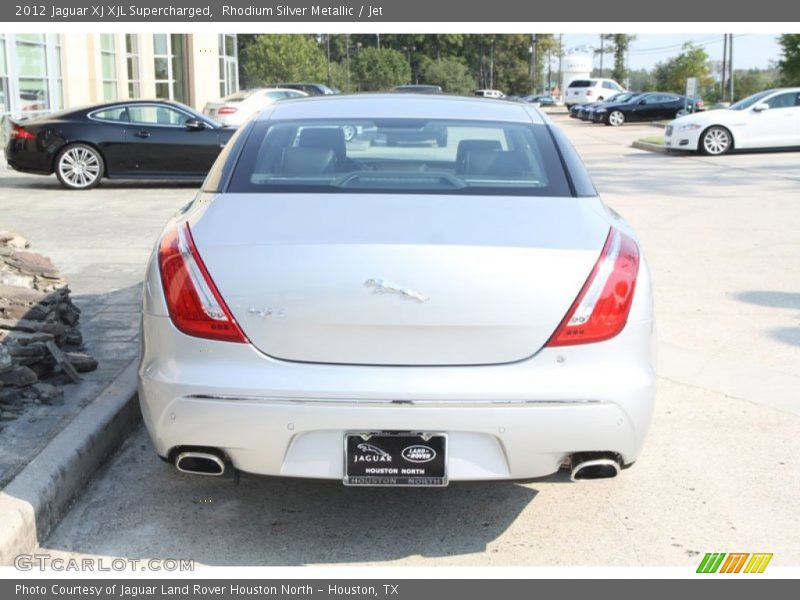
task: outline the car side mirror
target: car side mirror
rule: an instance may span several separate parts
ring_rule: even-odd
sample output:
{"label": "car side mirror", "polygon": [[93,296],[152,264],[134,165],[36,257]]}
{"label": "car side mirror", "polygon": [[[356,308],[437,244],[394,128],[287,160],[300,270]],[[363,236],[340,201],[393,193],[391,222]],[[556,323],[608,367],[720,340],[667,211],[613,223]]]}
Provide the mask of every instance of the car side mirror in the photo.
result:
{"label": "car side mirror", "polygon": [[767,103],[761,102],[763,103],[757,103],[752,109],[756,112],[762,112],[768,110],[769,110],[770,107],[768,103]]}
{"label": "car side mirror", "polygon": [[206,128],[206,125],[202,120],[190,118],[185,121],[185,125],[186,129],[191,130],[202,130]]}

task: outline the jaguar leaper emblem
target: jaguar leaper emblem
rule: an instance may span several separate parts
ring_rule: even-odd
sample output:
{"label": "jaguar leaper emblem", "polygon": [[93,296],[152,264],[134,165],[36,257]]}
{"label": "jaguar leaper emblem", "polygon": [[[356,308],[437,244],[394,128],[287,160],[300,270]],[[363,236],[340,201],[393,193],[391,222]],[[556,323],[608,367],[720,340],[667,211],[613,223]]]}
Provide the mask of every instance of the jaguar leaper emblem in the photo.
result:
{"label": "jaguar leaper emblem", "polygon": [[392,294],[399,295],[402,299],[414,301],[420,303],[426,303],[430,298],[415,291],[398,285],[383,279],[371,278],[364,281],[364,286],[373,290],[373,294]]}

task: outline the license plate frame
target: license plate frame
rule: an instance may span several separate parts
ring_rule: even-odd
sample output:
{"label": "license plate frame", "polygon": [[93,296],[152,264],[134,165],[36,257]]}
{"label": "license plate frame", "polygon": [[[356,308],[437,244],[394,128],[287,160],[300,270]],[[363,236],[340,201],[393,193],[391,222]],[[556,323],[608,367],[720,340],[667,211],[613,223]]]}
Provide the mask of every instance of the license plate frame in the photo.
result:
{"label": "license plate frame", "polygon": [[343,485],[354,487],[445,487],[449,484],[448,473],[448,456],[449,442],[447,433],[438,431],[434,432],[410,431],[379,431],[375,432],[349,431],[343,435]]}

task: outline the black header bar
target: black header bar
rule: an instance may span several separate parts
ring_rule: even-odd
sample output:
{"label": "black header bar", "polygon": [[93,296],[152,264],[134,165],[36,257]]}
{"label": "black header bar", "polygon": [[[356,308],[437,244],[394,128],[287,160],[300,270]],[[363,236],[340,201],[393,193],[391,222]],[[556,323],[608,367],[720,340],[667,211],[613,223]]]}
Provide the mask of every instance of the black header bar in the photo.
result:
{"label": "black header bar", "polygon": [[349,1],[321,3],[310,0],[284,0],[279,2],[251,0],[143,0],[106,2],[94,0],[12,0],[0,4],[0,21],[14,23],[69,22],[285,22],[437,22],[441,23],[466,22],[668,22],[785,22],[800,21],[800,10],[795,3],[784,0],[759,0],[757,4],[740,0],[730,0],[724,3],[681,0],[650,2],[639,0],[572,0],[561,2],[546,0],[375,0],[368,2]]}

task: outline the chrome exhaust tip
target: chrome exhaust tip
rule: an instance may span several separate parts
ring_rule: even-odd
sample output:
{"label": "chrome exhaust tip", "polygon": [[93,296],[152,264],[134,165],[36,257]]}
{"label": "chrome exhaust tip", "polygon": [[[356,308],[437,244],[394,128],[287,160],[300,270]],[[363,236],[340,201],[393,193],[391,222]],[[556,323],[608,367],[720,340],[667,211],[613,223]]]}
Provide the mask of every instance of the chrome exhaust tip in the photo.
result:
{"label": "chrome exhaust tip", "polygon": [[595,479],[604,479],[616,477],[619,473],[621,466],[618,459],[609,457],[608,455],[596,455],[587,454],[574,456],[571,461],[571,482]]}
{"label": "chrome exhaust tip", "polygon": [[222,459],[219,455],[209,452],[191,451],[187,451],[178,454],[174,463],[177,469],[181,472],[194,475],[215,476],[222,476],[225,471],[225,465]]}

